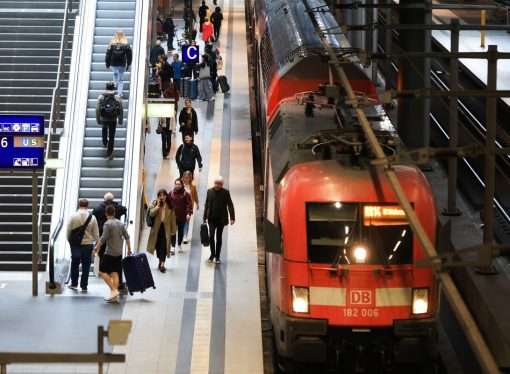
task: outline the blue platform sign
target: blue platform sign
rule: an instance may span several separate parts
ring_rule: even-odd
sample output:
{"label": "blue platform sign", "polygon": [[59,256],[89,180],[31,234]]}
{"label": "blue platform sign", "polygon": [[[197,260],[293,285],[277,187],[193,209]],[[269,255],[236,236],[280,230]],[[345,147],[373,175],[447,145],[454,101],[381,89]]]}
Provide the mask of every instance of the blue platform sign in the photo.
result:
{"label": "blue platform sign", "polygon": [[44,168],[44,117],[39,115],[0,115],[0,169],[11,169],[15,170],[32,169],[40,169]]}
{"label": "blue platform sign", "polygon": [[182,61],[185,63],[199,63],[200,52],[199,47],[200,46],[185,45],[187,46],[182,46]]}

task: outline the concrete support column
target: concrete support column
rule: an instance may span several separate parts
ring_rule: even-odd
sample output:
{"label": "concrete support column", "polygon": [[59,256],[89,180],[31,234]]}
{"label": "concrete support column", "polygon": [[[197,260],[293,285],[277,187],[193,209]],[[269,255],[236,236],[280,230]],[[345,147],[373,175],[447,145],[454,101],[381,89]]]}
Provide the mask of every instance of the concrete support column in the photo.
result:
{"label": "concrete support column", "polygon": [[[428,146],[430,141],[430,99],[416,98],[400,98],[398,106],[398,132],[403,141],[409,149],[413,149]],[[430,87],[430,58],[404,58],[399,59],[398,84],[398,90],[412,90]],[[431,0],[401,0],[399,4],[425,4],[430,6],[420,9],[407,9],[403,8],[399,10],[400,24],[426,25],[431,23],[432,9]],[[413,30],[400,31],[400,45],[405,52],[430,52],[431,46],[431,31]]]}

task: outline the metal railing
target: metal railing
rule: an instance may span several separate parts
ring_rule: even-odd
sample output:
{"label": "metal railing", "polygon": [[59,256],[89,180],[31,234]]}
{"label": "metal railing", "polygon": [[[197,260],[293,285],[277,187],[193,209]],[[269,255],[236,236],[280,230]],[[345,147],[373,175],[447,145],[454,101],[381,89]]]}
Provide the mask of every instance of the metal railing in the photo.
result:
{"label": "metal railing", "polygon": [[[52,149],[52,137],[56,132],[56,124],[60,117],[61,101],[61,83],[65,76],[65,51],[68,45],[68,30],[69,16],[73,8],[73,0],[66,0],[64,12],[64,16],[62,28],[57,74],[55,87],[53,90],[50,116],[47,137],[45,159],[50,158]],[[44,168],[39,206],[37,225],[38,257],[38,264],[42,263],[42,230],[43,214],[47,214],[48,188],[48,179],[51,173],[51,170]]]}

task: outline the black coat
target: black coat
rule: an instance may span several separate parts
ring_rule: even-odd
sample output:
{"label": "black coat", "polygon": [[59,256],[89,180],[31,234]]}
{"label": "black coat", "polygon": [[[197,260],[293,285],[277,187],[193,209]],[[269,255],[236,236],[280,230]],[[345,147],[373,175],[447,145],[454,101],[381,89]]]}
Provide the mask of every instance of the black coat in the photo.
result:
{"label": "black coat", "polygon": [[195,159],[201,169],[202,167],[202,158],[198,147],[193,143],[185,144],[181,144],[176,153],[175,158],[178,168],[191,171],[194,171],[195,167]]}
{"label": "black coat", "polygon": [[181,111],[179,115],[179,122],[180,126],[179,131],[183,132],[183,136],[187,134],[192,135],[190,136],[194,137],[194,134],[198,133],[198,125],[197,114],[193,107],[192,109],[191,107],[191,127],[188,126],[188,117],[189,115],[186,110],[185,106]]}
{"label": "black coat", "polygon": [[112,63],[112,52],[113,46],[108,48],[106,53],[105,60],[106,67],[109,68],[110,66],[123,67],[128,67],[131,65],[132,61],[132,50],[130,46],[128,45],[124,45],[123,48],[124,52],[123,61],[118,63]]}
{"label": "black coat", "polygon": [[175,27],[173,19],[170,17],[169,17],[165,19],[165,21],[162,26],[164,32],[173,34],[175,29]]}
{"label": "black coat", "polygon": [[93,210],[92,214],[96,217],[99,229],[100,234],[102,234],[104,225],[107,220],[106,213],[106,207],[112,204],[115,208],[115,218],[120,220],[121,217],[127,213],[127,208],[124,206],[116,202],[111,200],[101,202],[97,207],[96,206]]}
{"label": "black coat", "polygon": [[162,53],[164,56],[165,52],[165,51],[163,47],[160,46],[162,45],[153,45],[150,51],[150,64],[153,65],[157,64],[158,62],[158,58]]}
{"label": "black coat", "polygon": [[170,65],[167,60],[161,67],[158,74],[160,76],[161,80],[165,82],[169,82],[173,76],[173,69],[171,65]]}
{"label": "black coat", "polygon": [[211,18],[211,22],[212,22],[214,26],[221,26],[222,20],[223,20],[223,16],[221,12],[218,12],[216,11],[212,13]]}
{"label": "black coat", "polygon": [[230,194],[228,190],[222,187],[218,192],[214,188],[210,188],[207,192],[206,200],[203,218],[204,222],[207,219],[210,223],[214,223],[218,224],[218,220],[222,225],[228,225],[229,221],[229,214],[231,220],[235,220],[235,212],[232,200]]}

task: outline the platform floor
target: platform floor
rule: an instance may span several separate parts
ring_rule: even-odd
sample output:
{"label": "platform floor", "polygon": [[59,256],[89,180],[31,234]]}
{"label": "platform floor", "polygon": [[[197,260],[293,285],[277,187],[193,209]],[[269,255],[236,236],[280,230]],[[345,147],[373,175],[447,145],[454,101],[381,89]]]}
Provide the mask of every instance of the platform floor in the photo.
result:
{"label": "platform floor", "polygon": [[[497,45],[498,52],[510,52],[510,35],[505,31],[490,30],[485,32],[485,47],[481,46],[481,31],[460,31],[459,48],[459,52],[486,52],[489,45]],[[458,17],[460,24],[480,24],[480,19],[462,18],[462,14],[448,10],[437,9],[433,11],[433,22],[446,24],[450,24],[451,20]],[[471,59],[463,58],[458,61],[462,64],[485,84],[487,84],[488,65],[486,59]],[[500,59],[497,63],[497,90],[510,90],[510,59]],[[433,30],[432,35],[446,50],[450,51],[451,45],[450,31],[442,30]],[[501,98],[504,102],[510,105],[510,98]],[[470,11],[469,14],[476,14],[476,11]]]}
{"label": "platform floor", "polygon": [[[196,175],[201,209],[193,215],[190,229],[191,243],[183,246],[185,253],[177,253],[166,261],[167,272],[163,274],[157,271],[157,259],[149,254],[157,289],[121,298],[119,303],[107,304],[101,300],[109,292],[103,282],[96,278],[90,280],[89,291],[86,295],[67,289],[62,296],[48,297],[40,287],[40,297],[31,298],[30,274],[0,273],[0,351],[93,352],[96,348],[96,329],[99,324],[107,325],[110,319],[133,320],[133,327],[127,345],[113,348],[113,353],[126,353],[126,364],[109,364],[106,373],[263,373],[263,364],[255,213],[248,85],[248,73],[244,0],[221,0],[217,2],[225,16],[220,37],[221,51],[226,66],[220,74],[227,75],[232,94],[217,93],[215,102],[193,102],[199,118],[199,131],[196,142],[202,152],[204,169]],[[199,236],[206,190],[213,185],[213,178],[221,173],[225,180],[225,187],[230,190],[236,212],[236,223],[223,231],[222,265],[208,264],[209,249],[201,246]],[[174,159],[175,151],[181,143],[180,133],[173,137],[171,154],[168,160],[162,160],[160,138],[153,129],[146,141],[146,161],[148,197],[153,200],[159,188],[170,189],[178,173]],[[97,365],[10,365],[7,373],[97,373]],[[149,228],[145,228],[139,246],[140,251],[145,251]],[[173,18],[182,26],[179,8]]]}

